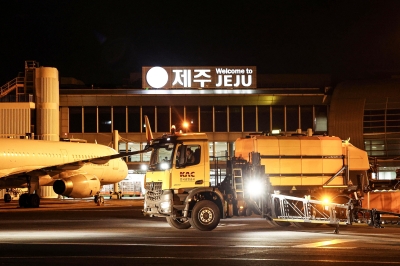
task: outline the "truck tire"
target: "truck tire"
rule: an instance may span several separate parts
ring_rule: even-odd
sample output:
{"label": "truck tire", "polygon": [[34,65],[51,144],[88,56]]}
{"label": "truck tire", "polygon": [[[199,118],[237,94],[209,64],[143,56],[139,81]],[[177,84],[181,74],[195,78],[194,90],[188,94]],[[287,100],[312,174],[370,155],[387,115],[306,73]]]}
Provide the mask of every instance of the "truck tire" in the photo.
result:
{"label": "truck tire", "polygon": [[192,210],[191,215],[189,219],[190,224],[195,228],[201,231],[210,231],[216,228],[219,223],[220,219],[220,212],[218,208],[214,202],[208,200],[204,200],[196,203]]}
{"label": "truck tire", "polygon": [[188,219],[185,220],[181,218],[174,218],[170,216],[169,215],[166,219],[169,225],[174,228],[179,229],[187,229],[191,227],[191,225]]}

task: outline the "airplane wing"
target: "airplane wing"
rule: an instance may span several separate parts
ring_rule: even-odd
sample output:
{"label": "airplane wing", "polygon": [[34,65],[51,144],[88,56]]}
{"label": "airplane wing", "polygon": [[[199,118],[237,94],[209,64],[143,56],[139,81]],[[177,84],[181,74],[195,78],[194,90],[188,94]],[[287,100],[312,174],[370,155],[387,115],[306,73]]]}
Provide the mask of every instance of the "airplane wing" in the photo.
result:
{"label": "airplane wing", "polygon": [[25,167],[19,171],[20,170],[16,169],[10,173],[2,175],[0,172],[0,178],[13,176],[27,174],[35,172],[39,175],[43,175],[51,172],[56,173],[61,171],[70,170],[78,170],[86,164],[90,163],[97,164],[105,164],[110,160],[138,154],[143,153],[150,151],[146,146],[146,149],[138,151],[120,153],[88,159],[77,161],[56,165],[49,166],[45,166],[39,165],[35,166]]}
{"label": "airplane wing", "polygon": [[151,150],[151,149],[147,147],[143,150],[130,152],[120,153],[119,153],[112,155],[104,156],[96,158],[85,160],[84,160],[81,162],[87,163],[102,164],[106,163],[110,160],[124,157],[138,154],[143,153],[145,153]]}
{"label": "airplane wing", "polygon": [[45,170],[75,170],[80,168],[84,165],[88,163],[99,164],[104,164],[108,162],[110,160],[124,157],[138,154],[143,153],[150,151],[150,150],[151,149],[147,148],[146,149],[138,151],[120,153],[94,158],[83,160],[72,162],[54,166],[46,167],[45,166]]}

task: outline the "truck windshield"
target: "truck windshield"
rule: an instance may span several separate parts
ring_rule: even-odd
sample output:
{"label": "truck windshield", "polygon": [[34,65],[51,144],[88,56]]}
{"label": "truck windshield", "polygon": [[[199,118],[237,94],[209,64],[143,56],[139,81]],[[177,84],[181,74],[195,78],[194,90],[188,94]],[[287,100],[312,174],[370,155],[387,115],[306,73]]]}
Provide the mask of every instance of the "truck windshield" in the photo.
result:
{"label": "truck windshield", "polygon": [[151,154],[150,162],[149,166],[149,170],[162,170],[171,169],[173,160],[172,155],[173,157],[174,144],[172,143],[163,143],[157,145],[152,148],[154,148]]}

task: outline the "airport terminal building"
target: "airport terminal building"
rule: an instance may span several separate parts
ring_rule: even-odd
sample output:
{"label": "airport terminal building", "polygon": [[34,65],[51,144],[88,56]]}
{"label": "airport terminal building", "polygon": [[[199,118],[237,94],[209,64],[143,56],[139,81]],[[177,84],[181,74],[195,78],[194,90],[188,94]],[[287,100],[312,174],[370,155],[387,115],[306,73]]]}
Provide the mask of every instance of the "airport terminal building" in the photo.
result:
{"label": "airport terminal building", "polygon": [[[272,134],[276,130],[283,135],[306,133],[310,128],[314,134],[337,136],[343,139],[349,139],[352,144],[367,151],[372,160],[379,163],[379,179],[395,179],[395,170],[400,167],[400,78],[393,77],[374,80],[348,81],[334,84],[329,75],[269,75],[257,73],[256,67],[163,67],[165,82],[162,77],[159,85],[148,80],[153,67],[143,67],[142,75],[132,74],[130,85],[119,88],[102,88],[86,87],[72,78],[60,78],[57,69],[53,67],[40,67],[37,62],[27,61],[25,65],[25,72],[1,87],[0,96],[0,137],[15,137],[26,136],[49,140],[70,139],[83,139],[87,141],[112,146],[113,131],[117,130],[120,137],[118,150],[123,151],[133,151],[142,149],[146,143],[143,115],[148,116],[155,137],[169,131],[172,125],[184,132],[206,132],[210,141],[210,155],[220,156],[233,155],[235,139],[254,133]],[[131,173],[139,175],[143,172],[141,166],[149,161],[149,154],[133,155],[126,159]]]}

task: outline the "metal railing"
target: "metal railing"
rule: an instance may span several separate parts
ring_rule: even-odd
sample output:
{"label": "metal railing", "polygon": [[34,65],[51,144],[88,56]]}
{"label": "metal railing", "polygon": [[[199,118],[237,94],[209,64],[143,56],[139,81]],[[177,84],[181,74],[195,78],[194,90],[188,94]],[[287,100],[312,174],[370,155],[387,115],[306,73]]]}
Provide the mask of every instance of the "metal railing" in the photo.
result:
{"label": "metal railing", "polygon": [[0,87],[0,98],[4,97],[5,96],[18,87],[23,87],[24,85],[24,77],[18,77],[8,82],[4,85]]}
{"label": "metal railing", "polygon": [[34,98],[32,94],[22,94],[18,95],[7,95],[3,97],[0,97],[0,102],[34,102]]}
{"label": "metal railing", "polygon": [[44,136],[42,135],[37,135],[28,133],[24,135],[20,134],[0,134],[0,138],[18,139],[31,139],[40,140],[44,140]]}

